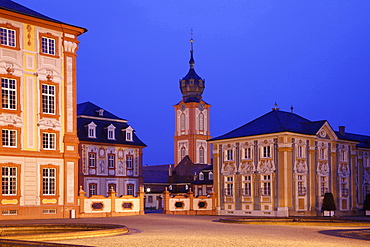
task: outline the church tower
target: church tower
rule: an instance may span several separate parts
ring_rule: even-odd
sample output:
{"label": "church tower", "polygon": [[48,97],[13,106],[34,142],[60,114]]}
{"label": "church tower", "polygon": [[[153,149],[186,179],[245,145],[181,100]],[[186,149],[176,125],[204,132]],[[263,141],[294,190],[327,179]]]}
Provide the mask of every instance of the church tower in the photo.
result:
{"label": "church tower", "polygon": [[181,80],[179,82],[182,95],[182,99],[178,104],[174,105],[175,111],[175,124],[174,147],[174,163],[175,167],[187,154],[193,162],[201,164],[210,164],[210,147],[206,140],[210,139],[210,105],[203,101],[202,96],[205,86],[205,82],[195,71],[194,66],[195,62],[193,52],[193,38],[189,41],[191,46],[190,53],[190,60],[189,62],[190,68],[186,76]]}

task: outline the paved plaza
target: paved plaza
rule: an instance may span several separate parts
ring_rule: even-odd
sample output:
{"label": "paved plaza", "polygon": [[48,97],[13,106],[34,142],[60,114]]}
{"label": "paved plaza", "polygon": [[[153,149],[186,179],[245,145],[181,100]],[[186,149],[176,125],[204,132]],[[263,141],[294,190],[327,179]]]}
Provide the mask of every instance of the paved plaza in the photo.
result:
{"label": "paved plaza", "polygon": [[78,219],[30,220],[25,220],[20,222],[12,221],[13,223],[101,223],[122,224],[128,227],[130,232],[120,236],[93,238],[58,241],[60,243],[93,246],[193,246],[201,247],[204,246],[322,246],[326,247],[333,246],[338,247],[343,246],[370,246],[370,241],[364,239],[370,238],[356,239],[363,233],[369,234],[370,227],[326,226],[314,226],[302,225],[298,226],[284,225],[264,225],[242,224],[222,223],[218,222],[221,216],[192,216],[153,214],[145,214],[147,215],[104,218]]}

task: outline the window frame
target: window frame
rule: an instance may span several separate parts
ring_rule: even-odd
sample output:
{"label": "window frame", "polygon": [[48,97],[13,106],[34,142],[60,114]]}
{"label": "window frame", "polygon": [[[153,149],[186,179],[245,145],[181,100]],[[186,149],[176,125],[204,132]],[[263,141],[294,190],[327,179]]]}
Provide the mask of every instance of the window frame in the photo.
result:
{"label": "window frame", "polygon": [[11,46],[3,44],[2,45],[1,38],[0,36],[0,47],[16,50],[20,50],[20,29],[17,27],[16,27],[9,23],[4,23],[6,24],[1,23],[0,25],[0,29],[1,28],[9,30],[13,30],[15,32],[14,37],[15,41],[15,46]]}
{"label": "window frame", "polygon": [[199,115],[199,131],[204,131],[204,115],[205,114],[201,113]]}
{"label": "window frame", "polygon": [[[51,81],[40,81],[40,117],[42,118],[46,117],[51,118],[59,118],[60,114],[59,116],[59,84]],[[44,108],[43,95],[44,97],[43,90],[43,85],[45,85],[49,87],[52,86],[54,87],[54,93],[55,91],[54,98],[54,113],[50,113],[44,112]]]}
{"label": "window frame", "polygon": [[[88,186],[89,190],[89,197],[93,196],[94,195],[98,195],[98,184],[96,183],[90,183],[88,184],[89,188]],[[94,191],[93,192],[93,193],[90,192]]]}
{"label": "window frame", "polygon": [[[89,152],[88,155],[88,167],[91,168],[96,168],[97,166],[97,162],[96,164],[97,158],[97,153],[93,152]],[[94,157],[91,156],[93,155]],[[92,161],[94,162],[91,162]]]}
{"label": "window frame", "polygon": [[[7,108],[3,108],[3,102],[0,109],[0,113],[6,113],[15,114],[19,116],[20,116],[21,112],[20,107],[20,77],[13,76],[12,74],[0,74],[1,79],[13,80],[15,80],[15,98],[16,96],[15,102],[16,106],[15,109]],[[3,86],[1,87],[2,91],[2,102],[3,100],[3,90],[7,90],[2,88],[4,87]],[[1,81],[1,83],[3,83],[2,80]]]}
{"label": "window frame", "polygon": [[244,159],[246,159],[251,160],[252,158],[252,149],[251,147],[247,147],[243,149],[244,151],[244,157],[243,155]]}
{"label": "window frame", "polygon": [[201,146],[199,148],[199,162],[200,164],[204,164],[204,148],[205,147]]}
{"label": "window frame", "polygon": [[[1,195],[4,196],[17,196],[18,194],[17,192],[19,191],[18,180],[18,167],[16,166],[3,166],[1,167],[2,175],[2,191]],[[10,169],[15,169],[15,175],[9,175],[10,171]],[[4,168],[6,170],[5,172],[8,174],[4,174]],[[6,186],[6,188],[4,188],[4,183]],[[7,179],[7,181],[3,181],[6,179]],[[14,183],[15,183],[15,185],[11,185]]]}
{"label": "window frame", "polygon": [[133,170],[133,155],[126,155],[126,169],[129,170]]}
{"label": "window frame", "polygon": [[[54,152],[59,151],[59,132],[48,129],[49,130],[41,130],[40,147],[41,150],[50,152]],[[44,148],[44,134],[53,135],[55,136],[55,148],[53,149],[48,148]]]}
{"label": "window frame", "polygon": [[262,149],[262,158],[271,158],[271,146],[267,145],[269,146],[263,146]]}
{"label": "window frame", "polygon": [[16,127],[12,126],[2,126],[0,127],[0,131],[2,134],[3,130],[16,131],[16,146],[4,146],[2,141],[0,147],[0,148],[4,150],[10,150],[8,151],[13,152],[15,150],[20,150],[21,148],[21,128]]}
{"label": "window frame", "polygon": [[[108,169],[115,169],[116,165],[115,166],[115,161],[116,159],[115,154],[111,153],[110,152],[107,156],[108,160]],[[112,159],[111,160],[110,157],[113,157],[113,164],[111,161]]]}
{"label": "window frame", "polygon": [[125,194],[130,195],[134,196],[134,184],[127,184],[126,187],[126,191],[127,193]]}
{"label": "window frame", "polygon": [[[54,199],[55,201],[54,205],[55,204],[58,204],[58,199],[60,195],[59,192],[59,178],[60,170],[59,166],[54,165],[50,164],[46,164],[48,165],[40,165],[39,176],[40,189],[39,191],[41,204],[48,204],[51,202],[44,202],[45,198],[47,200]],[[44,182],[43,169],[54,169],[55,171],[55,178],[54,187],[55,193],[53,194],[44,194]]]}
{"label": "window frame", "polygon": [[[39,33],[39,54],[45,56],[56,58],[59,58],[59,37],[56,36],[48,32],[49,33]],[[54,54],[46,53],[43,50],[43,38],[50,40],[54,40],[55,41],[54,46]]]}
{"label": "window frame", "polygon": [[225,151],[225,161],[233,161],[233,149],[228,149],[226,150]]}

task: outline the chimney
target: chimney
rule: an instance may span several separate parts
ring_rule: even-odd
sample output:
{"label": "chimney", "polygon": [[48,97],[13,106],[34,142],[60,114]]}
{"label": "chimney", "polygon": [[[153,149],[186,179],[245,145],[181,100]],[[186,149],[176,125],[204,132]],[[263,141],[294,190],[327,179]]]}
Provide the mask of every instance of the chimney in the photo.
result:
{"label": "chimney", "polygon": [[345,136],[345,126],[339,126],[339,133],[340,135]]}
{"label": "chimney", "polygon": [[170,163],[168,171],[170,177],[171,175],[172,177],[172,166]]}

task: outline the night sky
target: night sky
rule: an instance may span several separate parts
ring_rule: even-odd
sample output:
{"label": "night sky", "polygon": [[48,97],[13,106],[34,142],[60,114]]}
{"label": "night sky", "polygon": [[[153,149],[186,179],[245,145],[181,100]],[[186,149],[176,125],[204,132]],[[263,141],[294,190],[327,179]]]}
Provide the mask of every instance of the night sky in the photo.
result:
{"label": "night sky", "polygon": [[211,105],[211,136],[216,137],[232,130],[270,111],[276,101],[280,110],[289,111],[292,105],[295,113],[312,121],[327,120],[334,130],[338,130],[338,126],[345,125],[347,132],[370,135],[370,1],[278,0],[251,1],[243,0],[190,0],[184,1],[166,0],[65,0],[61,1],[39,0],[14,0],[19,3],[52,18],[88,29],[87,33],[80,36],[77,71],[78,83],[78,103],[89,101],[120,117],[127,119],[142,141],[149,145],[144,150],[144,164],[166,164],[173,163],[174,106],[181,100],[179,80],[186,75],[189,68],[190,29],[193,29],[195,70],[206,82],[203,99]]}

